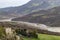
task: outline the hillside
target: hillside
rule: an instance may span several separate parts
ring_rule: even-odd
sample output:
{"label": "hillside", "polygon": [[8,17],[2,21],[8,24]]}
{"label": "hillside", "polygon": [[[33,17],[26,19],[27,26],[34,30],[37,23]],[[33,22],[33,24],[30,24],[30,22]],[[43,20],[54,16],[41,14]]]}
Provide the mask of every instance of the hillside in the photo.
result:
{"label": "hillside", "polygon": [[0,18],[8,18],[15,17],[19,17],[27,14],[41,10],[44,10],[49,9],[53,7],[59,6],[60,2],[59,0],[54,0],[56,1],[52,0],[31,0],[31,1],[26,4],[25,4],[21,6],[15,7],[11,7],[3,8],[1,9],[0,7]]}
{"label": "hillside", "polygon": [[45,24],[49,26],[53,26],[60,27],[60,7],[56,7],[51,9],[45,10],[43,10],[31,13],[31,14],[26,15],[22,17],[19,17],[11,20],[15,21],[25,21],[33,23],[38,23]]}
{"label": "hillside", "polygon": [[[46,1],[42,0],[38,0],[34,1],[36,0],[31,0],[31,1],[24,5],[16,7],[12,7],[4,8],[0,9],[0,15],[3,15],[0,17],[10,17],[8,18],[15,17],[19,17],[33,12],[36,11],[40,10],[42,7],[43,9],[48,7],[49,5]],[[42,4],[42,2],[43,2],[43,3]],[[43,8],[43,6],[44,6],[44,7]]]}
{"label": "hillside", "polygon": [[[13,22],[12,20],[11,22],[5,21],[5,22],[0,22],[0,38],[1,40],[7,40],[8,39],[8,40],[18,40],[19,39],[19,40],[60,40],[60,32],[52,32],[52,31],[44,30],[45,29],[42,24],[41,25],[40,24],[35,24],[35,23],[28,23],[28,22],[18,22],[18,21]],[[40,29],[37,29],[38,28],[38,25],[40,27]],[[44,28],[43,30],[40,30],[40,29]],[[37,25],[37,27],[35,25]],[[34,28],[35,26],[36,28]],[[35,25],[34,24],[35,24]],[[40,25],[40,26],[39,25]],[[42,27],[41,26],[42,26]],[[54,28],[53,28],[54,29]],[[49,35],[48,34],[49,34]],[[57,35],[57,36],[56,36]]]}

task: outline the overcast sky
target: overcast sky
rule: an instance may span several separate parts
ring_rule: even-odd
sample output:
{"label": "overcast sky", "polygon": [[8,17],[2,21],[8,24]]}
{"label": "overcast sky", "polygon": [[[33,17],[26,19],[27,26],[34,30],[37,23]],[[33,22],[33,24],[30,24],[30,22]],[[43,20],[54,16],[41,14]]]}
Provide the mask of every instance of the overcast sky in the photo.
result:
{"label": "overcast sky", "polygon": [[0,0],[0,8],[8,7],[15,6],[19,6],[24,4],[30,1],[31,0]]}

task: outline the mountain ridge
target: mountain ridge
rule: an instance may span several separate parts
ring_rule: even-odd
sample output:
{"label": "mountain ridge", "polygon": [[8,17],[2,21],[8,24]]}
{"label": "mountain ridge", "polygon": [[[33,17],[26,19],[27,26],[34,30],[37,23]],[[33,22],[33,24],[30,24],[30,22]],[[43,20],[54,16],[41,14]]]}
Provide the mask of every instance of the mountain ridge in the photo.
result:
{"label": "mountain ridge", "polygon": [[39,23],[44,24],[50,26],[58,26],[59,28],[60,24],[60,7],[54,7],[54,8],[46,10],[42,10],[35,12],[29,14],[22,17],[17,17],[19,18],[12,19],[12,21],[24,21],[34,23]]}
{"label": "mountain ridge", "polygon": [[[28,2],[27,4],[21,6],[18,6],[18,7],[8,7],[8,8],[2,8],[2,9],[0,9],[0,15],[2,15],[2,16],[0,16],[2,18],[2,17],[6,17],[6,18],[8,17],[8,18],[11,18],[11,17],[20,17],[32,13],[32,12],[36,12],[40,10],[46,10],[57,6],[57,5],[59,6],[60,3],[59,3],[60,1],[58,0],[55,1],[54,0],[52,1],[52,0],[32,0]],[[56,3],[57,3],[57,4]],[[56,4],[56,5],[55,5]]]}

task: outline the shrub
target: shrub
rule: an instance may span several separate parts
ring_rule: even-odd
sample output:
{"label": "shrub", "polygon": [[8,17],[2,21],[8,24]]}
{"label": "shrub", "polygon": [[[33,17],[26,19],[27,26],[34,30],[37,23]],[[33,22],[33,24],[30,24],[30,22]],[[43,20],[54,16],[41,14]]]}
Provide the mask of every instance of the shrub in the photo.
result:
{"label": "shrub", "polygon": [[5,36],[5,32],[3,27],[0,26],[0,38],[4,37]]}

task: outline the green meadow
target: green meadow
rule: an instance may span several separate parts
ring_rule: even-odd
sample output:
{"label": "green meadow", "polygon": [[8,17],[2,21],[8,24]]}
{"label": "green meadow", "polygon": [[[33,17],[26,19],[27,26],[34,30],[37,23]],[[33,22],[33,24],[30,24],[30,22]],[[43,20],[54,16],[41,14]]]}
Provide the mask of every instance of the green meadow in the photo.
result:
{"label": "green meadow", "polygon": [[60,40],[60,36],[51,35],[43,34],[38,34],[38,39],[34,38],[24,38],[24,40]]}

